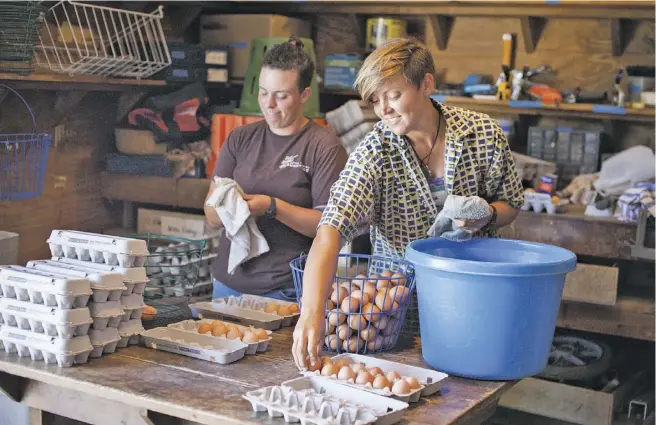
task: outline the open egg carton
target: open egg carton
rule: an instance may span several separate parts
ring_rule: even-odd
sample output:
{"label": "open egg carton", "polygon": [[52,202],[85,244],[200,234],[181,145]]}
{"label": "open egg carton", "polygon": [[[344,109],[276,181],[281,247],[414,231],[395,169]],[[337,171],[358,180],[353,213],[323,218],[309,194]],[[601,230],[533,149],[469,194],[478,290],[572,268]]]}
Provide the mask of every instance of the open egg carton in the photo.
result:
{"label": "open egg carton", "polygon": [[[197,334],[204,328],[210,328],[202,335],[207,335],[215,338],[228,339],[226,333],[216,336],[212,333],[212,329],[216,321],[207,319],[201,320],[187,320],[170,324],[167,327]],[[246,352],[247,355],[252,355],[258,352],[264,352],[268,347],[269,342],[272,338],[271,336],[272,332],[267,330],[262,329],[266,335],[266,338],[260,339],[256,342],[244,341],[242,338],[241,341],[248,345]],[[257,329],[230,323],[223,324],[237,328],[242,336],[247,330],[257,334]]]}
{"label": "open egg carton", "polygon": [[524,193],[524,203],[520,210],[525,211],[533,210],[535,214],[545,211],[549,214],[553,214],[563,211],[563,207],[568,203],[567,201],[558,199],[547,193],[533,192],[528,191]]}
{"label": "open egg carton", "polygon": [[122,281],[122,277],[119,273],[114,273],[98,271],[92,271],[72,265],[50,260],[36,260],[27,263],[27,267],[46,272],[56,273],[68,276],[88,279],[92,292],[92,298],[93,302],[101,303],[108,301],[117,301],[126,290],[126,288]]}
{"label": "open egg carton", "polygon": [[41,360],[48,364],[56,364],[60,367],[69,367],[75,364],[83,364],[87,362],[90,354],[93,349],[88,335],[76,336],[70,339],[64,339],[10,326],[2,326],[0,329],[0,340],[5,351],[9,353],[16,353],[21,357],[30,357],[36,361]]}
{"label": "open egg carton", "polygon": [[69,230],[53,230],[47,241],[49,245],[52,256],[57,257],[63,257],[123,267],[140,267],[144,265],[146,258],[149,254],[145,240],[128,238]]}
{"label": "open egg carton", "polygon": [[141,337],[143,344],[147,347],[221,364],[227,364],[235,362],[243,358],[246,352],[248,345],[240,341],[218,338],[201,334],[195,334],[190,332],[167,327],[159,327],[141,333]]}
{"label": "open egg carton", "polygon": [[62,339],[70,339],[78,336],[87,335],[92,321],[89,309],[87,307],[71,309],[60,309],[56,307],[34,304],[28,301],[22,301],[10,298],[0,298],[0,313],[5,325],[35,332]]}
{"label": "open egg carton", "polygon": [[322,377],[304,377],[285,382],[280,386],[271,386],[248,392],[243,397],[250,402],[255,412],[267,412],[270,417],[283,417],[287,423],[299,422],[303,425],[363,425],[375,423],[379,425],[391,425],[401,420],[405,411],[408,407],[407,403],[342,386]]}
{"label": "open egg carton", "polygon": [[[421,397],[434,394],[440,390],[444,381],[449,375],[438,371],[404,364],[356,354],[341,354],[333,357],[328,361],[324,358],[322,369],[314,372],[308,371],[302,373],[306,376],[321,376],[332,380],[338,384],[377,394],[386,397],[392,397],[405,402],[414,403],[418,402]],[[379,385],[383,388],[374,388],[375,382],[357,383],[355,376],[361,371],[371,372],[375,367],[377,371],[369,375],[380,374],[386,377],[386,385]],[[416,381],[414,387],[407,384],[407,391],[402,391],[393,392],[394,384],[400,380],[406,380],[414,377]],[[339,373],[342,367],[350,367],[355,374],[347,379]],[[336,371],[333,366],[332,371],[326,367],[327,362],[338,367]]]}
{"label": "open egg carton", "polygon": [[0,266],[0,286],[4,297],[17,299],[21,301],[28,301],[32,303],[64,309],[80,308],[86,306],[92,294],[91,286],[87,278],[76,277],[18,266]]}
{"label": "open egg carton", "polygon": [[120,266],[95,263],[62,257],[53,257],[50,261],[73,266],[78,269],[91,272],[106,273],[117,273],[121,275],[125,289],[121,295],[129,295],[133,293],[142,294],[148,281],[145,267],[122,267]]}

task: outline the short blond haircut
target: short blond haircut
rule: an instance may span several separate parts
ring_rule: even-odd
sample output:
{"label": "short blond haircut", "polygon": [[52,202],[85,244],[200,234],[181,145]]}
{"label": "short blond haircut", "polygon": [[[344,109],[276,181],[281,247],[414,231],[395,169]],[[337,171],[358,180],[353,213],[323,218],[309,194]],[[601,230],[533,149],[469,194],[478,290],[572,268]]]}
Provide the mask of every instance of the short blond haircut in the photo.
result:
{"label": "short blond haircut", "polygon": [[435,78],[435,65],[431,54],[427,47],[414,38],[397,38],[388,41],[379,47],[366,58],[356,78],[355,87],[363,100],[369,102],[372,95],[389,79],[401,75],[418,88],[428,72]]}

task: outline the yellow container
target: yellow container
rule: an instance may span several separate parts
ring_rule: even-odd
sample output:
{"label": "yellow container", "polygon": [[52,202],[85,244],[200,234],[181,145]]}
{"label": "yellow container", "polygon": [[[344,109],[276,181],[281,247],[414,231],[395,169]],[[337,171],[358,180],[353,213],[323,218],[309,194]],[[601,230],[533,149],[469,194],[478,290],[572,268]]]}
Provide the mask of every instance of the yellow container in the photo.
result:
{"label": "yellow container", "polygon": [[376,17],[367,20],[367,41],[366,46],[368,51],[373,51],[388,40],[401,37],[405,37],[407,34],[407,23],[405,20],[392,18]]}

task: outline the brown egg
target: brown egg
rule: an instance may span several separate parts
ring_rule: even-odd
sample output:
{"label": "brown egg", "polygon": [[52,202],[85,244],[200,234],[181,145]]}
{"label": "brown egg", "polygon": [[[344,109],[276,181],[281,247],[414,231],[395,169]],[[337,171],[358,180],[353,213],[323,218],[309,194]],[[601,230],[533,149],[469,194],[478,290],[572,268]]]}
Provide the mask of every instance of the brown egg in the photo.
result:
{"label": "brown egg", "polygon": [[357,335],[353,335],[349,339],[344,341],[342,347],[345,351],[349,352],[354,353],[359,351],[361,347],[364,347],[364,343]]}
{"label": "brown egg", "polygon": [[349,316],[348,321],[349,326],[354,330],[359,330],[363,329],[368,326],[367,325],[367,320],[362,315],[358,314],[353,314]]}
{"label": "brown egg", "polygon": [[269,338],[269,336],[266,331],[265,329],[259,328],[254,330],[255,334],[257,335],[259,340],[264,340]]}
{"label": "brown egg", "polygon": [[378,332],[377,328],[376,328],[372,326],[364,329],[360,331],[360,338],[367,342],[372,341],[377,336]]}
{"label": "brown egg", "polygon": [[327,333],[328,335],[334,333],[336,329],[336,326],[331,324],[328,324],[327,329]]}
{"label": "brown egg", "polygon": [[308,371],[312,372],[319,371],[322,369],[321,362],[320,360],[314,363],[310,363],[308,360]]}
{"label": "brown egg", "polygon": [[404,379],[409,385],[411,390],[417,389],[421,386],[417,378],[413,377],[408,377]]}
{"label": "brown egg", "polygon": [[368,295],[360,290],[356,290],[351,293],[350,297],[358,300],[358,304],[361,305],[365,305],[370,302],[370,299]]}
{"label": "brown egg", "polygon": [[381,275],[377,273],[371,274],[369,282],[371,282],[375,284],[377,281],[377,279],[381,278]]}
{"label": "brown egg", "polygon": [[362,363],[356,363],[351,365],[352,370],[357,374],[362,371],[366,371],[367,370],[365,365]]}
{"label": "brown egg", "polygon": [[339,373],[339,369],[335,364],[329,363],[325,364],[321,370],[321,375],[324,376],[331,376],[336,375]]}
{"label": "brown egg", "polygon": [[326,305],[326,310],[330,311],[331,310],[335,309],[335,304],[331,301],[333,300],[327,300]]}
{"label": "brown egg", "polygon": [[404,394],[408,394],[411,390],[410,386],[408,382],[402,379],[398,379],[393,385],[391,391],[395,394],[399,395]]}
{"label": "brown egg", "polygon": [[344,341],[351,337],[353,331],[347,324],[343,324],[339,326],[337,330],[337,334],[340,340]]}
{"label": "brown egg", "polygon": [[331,289],[334,291],[339,285],[339,283],[337,282],[333,282],[331,286]]}
{"label": "brown egg", "polygon": [[289,310],[291,314],[298,314],[300,311],[299,305],[297,304],[292,304],[289,306]]}
{"label": "brown egg", "polygon": [[382,272],[381,275],[383,277],[389,278],[393,276],[394,273],[393,272],[389,270],[386,270]]}
{"label": "brown egg", "polygon": [[[363,274],[358,274],[351,282],[355,287],[360,288],[367,282],[368,278]],[[352,288],[355,289],[357,288]]]}
{"label": "brown egg", "polygon": [[368,370],[370,374],[374,377],[376,377],[379,375],[383,375],[383,371],[378,367],[373,367]]}
{"label": "brown egg", "polygon": [[382,315],[375,321],[372,321],[372,325],[378,329],[383,330],[387,327],[390,322],[390,318],[388,316]]}
{"label": "brown egg", "polygon": [[340,369],[344,366],[348,365],[344,359],[340,359],[334,362],[334,364]]}
{"label": "brown egg", "polygon": [[398,273],[394,273],[391,277],[391,281],[393,285],[398,286],[405,286],[407,281],[406,277],[404,274],[400,273],[396,272]]}
{"label": "brown egg", "polygon": [[369,372],[365,371],[361,371],[357,374],[356,381],[355,379],[356,384],[364,385],[368,384],[372,384],[374,380],[374,378]]}
{"label": "brown egg", "polygon": [[350,313],[358,311],[360,307],[360,301],[358,298],[354,298],[351,296],[349,296],[343,299],[341,306],[341,310],[346,313]]}
{"label": "brown egg", "polygon": [[341,282],[339,286],[345,289],[346,289],[347,293],[349,293],[354,289],[356,289],[356,287],[352,286],[351,282],[349,281],[345,281],[347,282]]}
{"label": "brown egg", "polygon": [[227,338],[232,340],[239,339],[239,341],[242,337],[242,334],[240,330],[238,328],[234,327],[228,331],[228,332],[226,336]]}
{"label": "brown egg", "polygon": [[333,291],[333,292],[331,296],[331,300],[336,306],[341,305],[342,301],[348,296],[348,292],[345,288],[341,287],[340,287]]}
{"label": "brown egg", "polygon": [[390,290],[393,286],[391,282],[388,280],[379,280],[376,285],[376,290],[379,292],[386,292]]}
{"label": "brown egg", "polygon": [[209,333],[212,331],[212,327],[211,323],[202,323],[198,328],[198,333],[203,334]]}
{"label": "brown egg", "polygon": [[380,316],[378,313],[380,313],[380,309],[376,306],[373,304],[369,303],[362,308],[362,312],[363,316],[368,320],[373,321],[379,320]]}
{"label": "brown egg", "polygon": [[325,343],[330,349],[330,350],[334,351],[337,349],[338,339],[336,335],[327,335],[325,339]]}
{"label": "brown egg", "polygon": [[339,371],[337,376],[339,380],[341,380],[346,381],[351,379],[355,379],[355,374],[352,369],[348,366],[343,366]]}
{"label": "brown egg", "polygon": [[383,292],[378,292],[375,298],[375,305],[377,306],[384,312],[390,311],[393,305],[393,300]]}
{"label": "brown egg", "polygon": [[386,374],[386,378],[391,382],[392,382],[396,380],[401,379],[401,375],[397,372],[395,371],[391,371]]}
{"label": "brown egg", "polygon": [[383,338],[379,336],[377,337],[369,340],[367,344],[367,350],[370,351],[376,351],[381,349],[382,348]]}
{"label": "brown egg", "polygon": [[338,326],[346,321],[347,314],[335,312],[330,312],[328,316],[328,320],[330,325]]}
{"label": "brown egg", "polygon": [[223,322],[219,320],[214,320],[211,324],[211,325],[213,328],[219,326],[225,326]]}
{"label": "brown egg", "polygon": [[328,364],[333,364],[332,358],[329,356],[323,356],[321,360],[322,361],[322,365],[324,366]]}
{"label": "brown egg", "polygon": [[221,323],[220,324],[213,327],[211,332],[213,336],[218,336],[216,337],[223,335],[227,333],[227,329],[225,325]]}
{"label": "brown egg", "polygon": [[368,282],[367,282],[362,289],[362,292],[366,294],[369,298],[371,300],[375,297],[376,293],[376,283]]}
{"label": "brown egg", "polygon": [[376,376],[372,384],[373,388],[378,389],[390,388],[391,385],[387,378],[381,374],[381,375]]}
{"label": "brown egg", "polygon": [[243,335],[242,340],[245,343],[251,344],[254,343],[258,343],[259,339],[257,335],[253,332],[249,330],[246,330]]}
{"label": "brown egg", "polygon": [[291,315],[290,308],[290,307],[286,305],[282,305],[280,306],[279,306],[277,314],[284,317],[289,316]]}
{"label": "brown egg", "polygon": [[266,313],[277,314],[278,310],[278,305],[273,303],[271,303],[266,306],[265,311]]}
{"label": "brown egg", "polygon": [[388,296],[398,303],[405,303],[408,298],[410,294],[410,292],[409,288],[402,286],[396,286],[389,291]]}

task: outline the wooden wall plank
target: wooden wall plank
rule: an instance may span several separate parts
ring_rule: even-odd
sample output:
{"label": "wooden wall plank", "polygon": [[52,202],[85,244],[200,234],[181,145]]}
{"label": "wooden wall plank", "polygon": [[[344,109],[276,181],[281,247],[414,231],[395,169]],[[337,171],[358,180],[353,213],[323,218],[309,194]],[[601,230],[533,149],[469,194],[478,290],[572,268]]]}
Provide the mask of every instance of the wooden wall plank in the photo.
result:
{"label": "wooden wall plank", "polygon": [[583,302],[602,305],[615,305],[617,300],[617,295],[619,271],[618,267],[613,267],[585,264],[578,264],[576,270],[568,274],[566,280],[563,292],[563,300]]}

